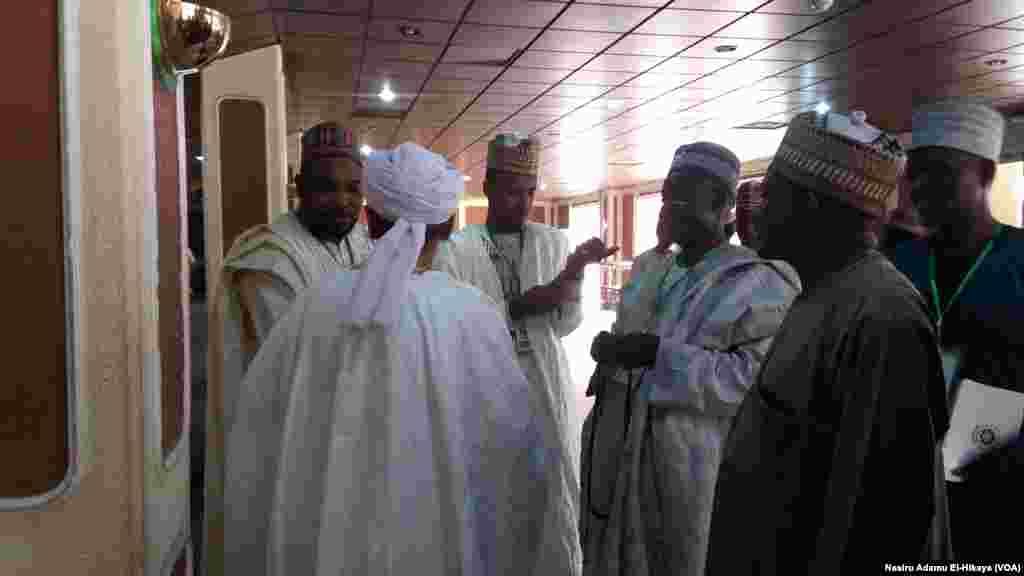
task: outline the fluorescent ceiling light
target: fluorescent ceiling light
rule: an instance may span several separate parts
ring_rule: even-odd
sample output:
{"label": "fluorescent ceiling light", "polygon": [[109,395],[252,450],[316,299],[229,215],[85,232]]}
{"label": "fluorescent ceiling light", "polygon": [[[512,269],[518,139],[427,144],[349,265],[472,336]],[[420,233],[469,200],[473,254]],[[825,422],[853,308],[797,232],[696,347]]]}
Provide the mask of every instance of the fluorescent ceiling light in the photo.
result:
{"label": "fluorescent ceiling light", "polygon": [[388,84],[384,84],[379,94],[378,95],[381,100],[389,103],[395,100],[396,94],[393,92]]}

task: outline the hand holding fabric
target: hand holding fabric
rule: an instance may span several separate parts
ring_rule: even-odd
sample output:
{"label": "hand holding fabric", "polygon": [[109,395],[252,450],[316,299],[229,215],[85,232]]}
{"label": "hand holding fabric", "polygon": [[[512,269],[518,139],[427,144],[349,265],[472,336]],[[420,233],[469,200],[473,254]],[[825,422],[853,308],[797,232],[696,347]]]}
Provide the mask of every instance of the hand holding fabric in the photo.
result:
{"label": "hand holding fabric", "polygon": [[642,333],[631,333],[618,338],[617,347],[617,357],[620,365],[627,369],[647,368],[655,366],[660,339],[657,335]]}
{"label": "hand holding fabric", "polygon": [[602,331],[594,338],[591,348],[591,358],[600,365],[608,365],[613,366],[618,365],[617,350],[619,337],[606,331]]}

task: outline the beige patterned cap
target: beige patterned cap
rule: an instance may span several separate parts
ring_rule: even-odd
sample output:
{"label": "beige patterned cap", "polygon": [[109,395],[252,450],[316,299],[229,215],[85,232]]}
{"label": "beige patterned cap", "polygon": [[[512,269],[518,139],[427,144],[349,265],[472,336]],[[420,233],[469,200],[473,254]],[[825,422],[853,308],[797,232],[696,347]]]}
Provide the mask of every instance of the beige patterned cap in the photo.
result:
{"label": "beige patterned cap", "polygon": [[537,142],[528,138],[522,138],[514,134],[500,134],[489,143],[487,162],[487,170],[532,176],[536,176],[539,171],[539,146]]}
{"label": "beige patterned cap", "polygon": [[793,118],[769,169],[815,192],[826,193],[849,205],[874,216],[883,217],[897,207],[900,181],[906,164],[906,154],[896,138],[866,123],[864,112],[852,112],[849,117],[833,113],[806,112]]}

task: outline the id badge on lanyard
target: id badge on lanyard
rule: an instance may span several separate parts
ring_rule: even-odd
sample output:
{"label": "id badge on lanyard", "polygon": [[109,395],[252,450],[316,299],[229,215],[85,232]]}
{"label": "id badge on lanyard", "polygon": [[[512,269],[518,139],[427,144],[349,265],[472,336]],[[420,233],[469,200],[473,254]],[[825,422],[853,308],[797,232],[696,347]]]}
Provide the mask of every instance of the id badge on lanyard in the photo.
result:
{"label": "id badge on lanyard", "polygon": [[528,331],[522,321],[520,321],[513,327],[511,331],[515,347],[517,354],[530,354],[533,350]]}
{"label": "id badge on lanyard", "polygon": [[[515,268],[515,263],[511,261],[502,253],[501,249],[488,232],[488,240],[492,251],[491,258],[501,281],[506,302],[520,295],[521,290],[518,272]],[[511,320],[511,312],[507,309],[506,314],[509,325],[509,331],[513,341],[516,354],[529,354],[533,351],[528,331],[525,324],[525,320],[515,321]],[[498,260],[500,260],[510,273],[515,274],[515,280],[508,287],[500,271]],[[524,241],[520,234],[520,248]]]}

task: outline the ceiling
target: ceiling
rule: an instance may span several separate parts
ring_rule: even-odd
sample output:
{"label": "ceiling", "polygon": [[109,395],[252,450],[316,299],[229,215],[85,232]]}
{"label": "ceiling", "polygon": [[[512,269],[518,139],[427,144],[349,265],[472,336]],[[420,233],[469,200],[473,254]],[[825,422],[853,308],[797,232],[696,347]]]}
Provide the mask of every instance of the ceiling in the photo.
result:
{"label": "ceiling", "polygon": [[[1024,0],[837,0],[827,13],[814,13],[807,0],[630,0],[575,2],[520,0],[200,0],[232,16],[231,54],[280,43],[285,50],[290,137],[320,121],[337,120],[356,128],[361,141],[376,148],[413,140],[446,156],[471,177],[467,192],[480,193],[488,140],[500,131],[534,135],[542,143],[542,198],[586,194],[602,188],[631,186],[663,177],[676,146],[699,138],[717,140],[737,150],[743,160],[772,154],[784,130],[734,130],[754,121],[784,122],[824,101],[836,111],[865,110],[870,122],[893,132],[907,131],[912,103],[937,96],[969,95],[1011,112],[1024,102]],[[388,105],[376,96],[385,82],[399,96]]]}

